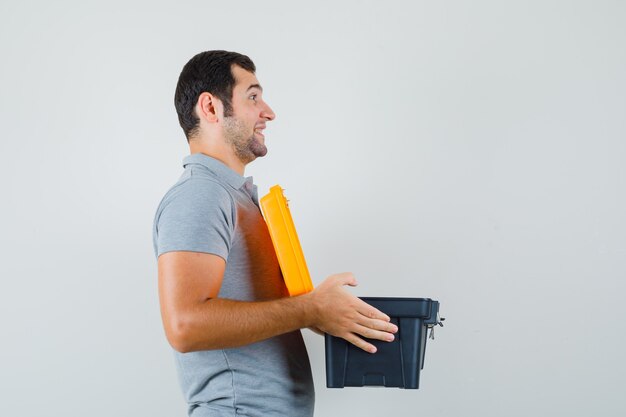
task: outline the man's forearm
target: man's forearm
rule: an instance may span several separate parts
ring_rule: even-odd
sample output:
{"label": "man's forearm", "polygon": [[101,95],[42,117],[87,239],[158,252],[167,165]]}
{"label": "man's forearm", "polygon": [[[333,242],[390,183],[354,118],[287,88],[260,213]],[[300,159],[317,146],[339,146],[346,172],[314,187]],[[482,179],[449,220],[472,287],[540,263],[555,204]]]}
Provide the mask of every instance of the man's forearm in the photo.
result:
{"label": "man's forearm", "polygon": [[[173,348],[181,352],[228,348],[246,345],[305,327],[317,328],[321,331],[344,339],[362,349],[372,353],[376,352],[376,347],[365,339],[392,340],[397,329],[388,316],[343,289],[345,285],[356,286],[356,280],[351,273],[342,273],[329,276],[311,292],[300,296],[260,302],[247,302],[216,298],[213,294],[217,294],[225,265],[224,261],[209,266],[196,261],[197,254],[175,253],[170,256],[163,254],[159,259],[159,289],[162,316],[167,338]],[[214,271],[217,278],[205,279],[206,271]],[[207,253],[204,260],[217,260]],[[213,282],[214,286],[208,286],[207,282]]]}
{"label": "man's forearm", "polygon": [[275,300],[258,302],[248,302],[217,298],[210,299],[202,303],[196,304],[192,309],[179,313],[169,334],[170,342],[175,349],[181,352],[228,348],[251,344],[265,339],[312,325],[314,312],[314,306],[308,293],[301,296],[284,298]]}

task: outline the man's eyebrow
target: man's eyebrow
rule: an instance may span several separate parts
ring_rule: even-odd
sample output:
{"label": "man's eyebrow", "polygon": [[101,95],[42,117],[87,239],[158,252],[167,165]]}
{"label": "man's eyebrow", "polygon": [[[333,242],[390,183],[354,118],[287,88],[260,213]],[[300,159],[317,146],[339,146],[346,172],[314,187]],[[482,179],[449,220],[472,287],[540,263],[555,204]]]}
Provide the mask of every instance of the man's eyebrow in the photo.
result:
{"label": "man's eyebrow", "polygon": [[262,86],[259,84],[254,84],[250,85],[247,89],[246,92],[250,90],[250,89],[257,88],[262,92],[263,90]]}

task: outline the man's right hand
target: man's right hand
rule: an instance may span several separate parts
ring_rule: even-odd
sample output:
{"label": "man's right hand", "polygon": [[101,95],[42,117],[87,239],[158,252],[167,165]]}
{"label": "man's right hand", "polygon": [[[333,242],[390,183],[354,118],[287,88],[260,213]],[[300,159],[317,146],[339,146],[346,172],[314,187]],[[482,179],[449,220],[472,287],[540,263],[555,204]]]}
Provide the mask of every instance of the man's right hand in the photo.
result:
{"label": "man's right hand", "polygon": [[312,316],[313,326],[324,332],[344,339],[367,352],[375,353],[376,349],[374,345],[363,340],[360,336],[371,339],[375,339],[389,342],[394,340],[394,334],[398,330],[396,326],[390,322],[390,317],[351,294],[342,287],[346,285],[356,286],[357,282],[352,273],[347,272],[329,276],[311,292],[303,296],[309,298],[313,307]]}

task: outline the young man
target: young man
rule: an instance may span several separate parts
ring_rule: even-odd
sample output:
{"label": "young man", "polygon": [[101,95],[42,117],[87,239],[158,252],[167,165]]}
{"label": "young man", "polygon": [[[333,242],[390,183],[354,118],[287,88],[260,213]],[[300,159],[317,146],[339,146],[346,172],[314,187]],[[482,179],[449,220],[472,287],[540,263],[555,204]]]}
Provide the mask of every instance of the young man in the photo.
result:
{"label": "young man", "polygon": [[397,329],[385,315],[344,290],[343,285],[357,285],[351,273],[333,274],[306,295],[288,297],[268,230],[259,210],[257,190],[250,177],[243,177],[246,164],[267,153],[263,130],[276,116],[263,98],[263,90],[255,75],[256,67],[249,58],[238,53],[223,51],[207,51],[194,56],[185,66],[180,75],[175,96],[176,111],[190,147],[190,155],[183,160],[184,171],[177,183],[166,193],[157,210],[153,232],[155,254],[158,258],[159,290],[161,313],[167,339],[174,349],[180,382],[192,416],[281,416],[296,417],[313,415],[314,391],[307,352],[299,329],[307,327],[341,337],[373,354],[376,348],[359,336],[391,342]]}

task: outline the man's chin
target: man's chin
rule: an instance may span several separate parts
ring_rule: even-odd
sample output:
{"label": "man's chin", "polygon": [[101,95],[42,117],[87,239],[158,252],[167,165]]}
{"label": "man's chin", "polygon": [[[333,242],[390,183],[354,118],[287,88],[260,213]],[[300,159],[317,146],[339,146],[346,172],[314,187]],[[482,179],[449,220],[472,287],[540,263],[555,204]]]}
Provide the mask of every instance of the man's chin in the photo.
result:
{"label": "man's chin", "polygon": [[267,148],[263,145],[260,147],[250,147],[243,153],[238,153],[238,158],[245,164],[250,163],[256,159],[265,156],[267,153]]}
{"label": "man's chin", "polygon": [[257,149],[253,150],[253,155],[254,153],[255,157],[264,157],[267,153],[268,152],[266,147],[264,145],[262,149]]}
{"label": "man's chin", "polygon": [[255,157],[262,157],[266,155],[268,151],[267,148],[264,143],[263,143],[256,139],[252,139],[254,140],[250,142],[249,147],[250,150]]}

